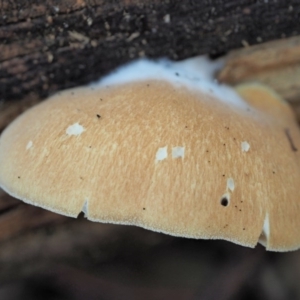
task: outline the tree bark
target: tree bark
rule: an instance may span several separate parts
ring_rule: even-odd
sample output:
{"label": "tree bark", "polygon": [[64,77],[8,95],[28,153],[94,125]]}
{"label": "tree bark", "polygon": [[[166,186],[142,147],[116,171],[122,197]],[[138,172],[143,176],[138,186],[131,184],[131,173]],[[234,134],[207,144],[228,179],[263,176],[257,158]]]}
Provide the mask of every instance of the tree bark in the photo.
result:
{"label": "tree bark", "polygon": [[119,65],[139,57],[167,57],[177,60],[201,54],[220,55],[234,48],[294,35],[300,32],[300,24],[299,20],[300,6],[299,1],[269,1],[239,0],[225,1],[210,0],[200,1],[162,0],[117,0],[113,1],[95,0],[69,0],[65,1],[49,0],[40,1],[32,0],[1,0],[0,5],[0,100],[22,99],[32,92],[42,98],[55,91],[86,83],[98,78]]}

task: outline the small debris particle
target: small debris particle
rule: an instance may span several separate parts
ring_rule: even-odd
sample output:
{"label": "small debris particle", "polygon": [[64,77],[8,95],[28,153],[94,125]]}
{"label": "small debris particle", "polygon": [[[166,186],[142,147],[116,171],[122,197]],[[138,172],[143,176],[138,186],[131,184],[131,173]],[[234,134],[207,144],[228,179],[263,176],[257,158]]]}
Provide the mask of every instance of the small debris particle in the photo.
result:
{"label": "small debris particle", "polygon": [[145,206],[143,209],[144,210],[146,210]]}
{"label": "small debris particle", "polygon": [[18,176],[18,180],[19,179],[22,177]]}
{"label": "small debris particle", "polygon": [[249,44],[246,40],[242,40],[241,43],[244,47],[249,47],[250,45]]}
{"label": "small debris particle", "polygon": [[128,37],[126,41],[129,42],[130,42],[140,36],[140,33],[138,32],[134,32],[136,33],[133,33]]}
{"label": "small debris particle", "polygon": [[97,113],[97,118],[100,119],[102,117],[98,114]]}
{"label": "small debris particle", "polygon": [[177,72],[174,74],[177,76],[179,76],[179,73]]}
{"label": "small debris particle", "polygon": [[53,19],[52,16],[47,16],[46,19],[49,24],[52,24],[53,23]]}
{"label": "small debris particle", "polygon": [[166,23],[170,23],[171,17],[170,19],[170,14],[166,14],[163,18],[164,22]]}
{"label": "small debris particle", "polygon": [[97,47],[98,45],[98,44],[97,40],[92,40],[90,43],[92,47]]}
{"label": "small debris particle", "polygon": [[245,228],[242,229],[245,230]]}
{"label": "small debris particle", "polygon": [[108,32],[110,30],[110,26],[108,22],[105,22],[104,25],[105,28]]}
{"label": "small debris particle", "polygon": [[93,21],[91,17],[89,17],[88,16],[87,21],[88,26],[91,26],[93,23]]}
{"label": "small debris particle", "polygon": [[61,9],[57,6],[53,6],[53,9],[57,14],[60,10]]}
{"label": "small debris particle", "polygon": [[86,36],[76,31],[68,31],[69,36],[72,41],[76,41],[82,43],[82,44],[86,44],[89,43],[90,40],[89,37]]}
{"label": "small debris particle", "polygon": [[54,57],[52,53],[47,53],[47,59],[48,63],[51,63],[53,61]]}

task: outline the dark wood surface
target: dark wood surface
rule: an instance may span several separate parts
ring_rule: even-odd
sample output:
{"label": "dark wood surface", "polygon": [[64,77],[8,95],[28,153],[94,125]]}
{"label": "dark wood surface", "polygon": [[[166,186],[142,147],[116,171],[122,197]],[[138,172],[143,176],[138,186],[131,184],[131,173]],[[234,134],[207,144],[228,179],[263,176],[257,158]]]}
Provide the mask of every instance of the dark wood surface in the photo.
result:
{"label": "dark wood surface", "polygon": [[0,101],[23,99],[29,93],[33,92],[43,97],[58,90],[92,81],[121,64],[142,56],[153,57],[168,57],[176,60],[201,54],[220,55],[232,49],[300,34],[300,1],[271,0],[267,1],[239,0],[224,1],[216,0],[193,1],[171,0],[117,0],[113,1],[95,0],[70,0],[66,1],[50,0],[39,1],[33,0],[0,0]]}

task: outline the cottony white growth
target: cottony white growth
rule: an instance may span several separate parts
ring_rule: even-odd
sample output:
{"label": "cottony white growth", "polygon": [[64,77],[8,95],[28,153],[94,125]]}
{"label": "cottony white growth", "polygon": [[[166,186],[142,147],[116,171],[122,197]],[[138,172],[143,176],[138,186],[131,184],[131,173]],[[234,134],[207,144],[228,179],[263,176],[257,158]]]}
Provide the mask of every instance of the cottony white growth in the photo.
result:
{"label": "cottony white growth", "polygon": [[211,61],[207,56],[199,56],[194,58],[188,59],[182,61],[176,62],[165,59],[161,59],[154,61],[146,59],[139,59],[119,68],[97,82],[90,84],[94,88],[99,88],[104,86],[122,84],[135,81],[153,80],[166,80],[176,86],[184,86],[195,90],[199,90],[210,95],[214,95],[221,100],[239,107],[245,108],[247,105],[243,99],[231,88],[218,82],[214,77],[215,73],[222,68],[223,64],[224,64],[222,60]]}

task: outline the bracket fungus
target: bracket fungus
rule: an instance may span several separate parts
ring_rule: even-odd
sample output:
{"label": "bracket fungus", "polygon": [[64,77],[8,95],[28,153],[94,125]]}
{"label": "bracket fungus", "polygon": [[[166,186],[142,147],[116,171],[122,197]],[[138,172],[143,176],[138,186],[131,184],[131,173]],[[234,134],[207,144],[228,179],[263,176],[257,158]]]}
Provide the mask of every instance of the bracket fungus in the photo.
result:
{"label": "bracket fungus", "polygon": [[299,153],[300,133],[291,109],[279,96],[267,88],[257,84],[239,86],[235,91],[212,80],[210,75],[218,66],[207,69],[207,62],[201,58],[175,63],[168,61],[151,62],[146,60],[140,60],[120,69],[99,82],[86,87],[63,91],[55,95],[19,116],[3,133],[0,139],[0,186],[10,194],[26,202],[67,216],[76,217],[83,210],[89,220],[103,222],[134,225],[176,236],[201,239],[224,239],[244,246],[253,247],[260,241],[268,250],[287,251],[300,248],[300,199],[299,195],[300,177]]}

